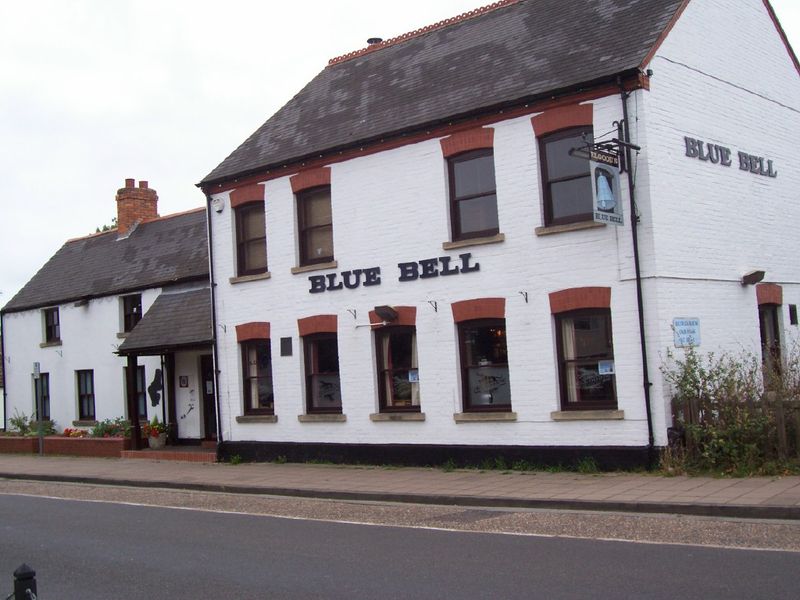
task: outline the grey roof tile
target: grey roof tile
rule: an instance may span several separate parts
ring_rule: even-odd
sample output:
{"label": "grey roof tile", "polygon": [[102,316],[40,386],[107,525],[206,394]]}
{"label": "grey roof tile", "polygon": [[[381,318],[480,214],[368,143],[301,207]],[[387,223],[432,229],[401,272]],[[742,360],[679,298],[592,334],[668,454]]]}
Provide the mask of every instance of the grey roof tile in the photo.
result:
{"label": "grey roof tile", "polygon": [[210,289],[201,289],[178,293],[162,293],[119,347],[118,352],[122,354],[139,352],[149,350],[157,351],[163,349],[211,344],[212,340],[212,325]]}
{"label": "grey roof tile", "polygon": [[68,241],[3,308],[3,312],[17,311],[58,304],[83,298],[97,297],[152,287],[159,287],[177,282],[208,278],[207,232],[204,210],[197,210],[142,223],[125,239],[118,239],[116,230]]}
{"label": "grey roof tile", "polygon": [[297,159],[415,129],[496,106],[518,102],[619,74],[639,67],[681,4],[681,0],[524,0],[454,24],[325,68],[302,90],[246,140],[202,181],[208,183],[287,163]]}

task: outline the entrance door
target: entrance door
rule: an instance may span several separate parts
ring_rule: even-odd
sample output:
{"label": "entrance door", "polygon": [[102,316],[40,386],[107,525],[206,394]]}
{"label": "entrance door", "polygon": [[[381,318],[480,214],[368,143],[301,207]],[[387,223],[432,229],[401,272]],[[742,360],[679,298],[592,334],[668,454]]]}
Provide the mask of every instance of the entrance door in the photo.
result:
{"label": "entrance door", "polygon": [[779,305],[771,304],[763,304],[759,306],[759,319],[762,353],[762,360],[768,377],[780,375],[781,355],[779,321],[778,315]]}
{"label": "entrance door", "polygon": [[216,405],[214,394],[214,377],[213,360],[212,355],[201,355],[202,404],[204,427],[203,435],[205,440],[217,440]]}

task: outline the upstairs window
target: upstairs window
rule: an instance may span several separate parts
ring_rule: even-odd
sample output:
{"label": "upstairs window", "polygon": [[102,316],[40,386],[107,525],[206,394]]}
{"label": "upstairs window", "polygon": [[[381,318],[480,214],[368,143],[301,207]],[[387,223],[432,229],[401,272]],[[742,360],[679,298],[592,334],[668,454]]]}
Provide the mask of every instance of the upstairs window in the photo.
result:
{"label": "upstairs window", "polygon": [[297,193],[297,206],[300,266],[329,262],[334,260],[331,198],[331,187],[327,185],[304,190]]}
{"label": "upstairs window", "polygon": [[587,309],[555,314],[557,337],[562,410],[617,409],[614,358],[610,309]]}
{"label": "upstairs window", "polygon": [[260,201],[240,206],[235,209],[236,237],[237,276],[243,276],[263,273],[267,272],[267,252],[266,241],[265,208],[264,203]]}
{"label": "upstairs window", "polygon": [[582,147],[593,142],[593,131],[591,127],[579,127],[559,131],[540,138],[539,143],[544,204],[545,225],[557,225],[592,220],[593,215],[591,177],[589,161],[569,154],[571,149]]}
{"label": "upstairs window", "polygon": [[123,332],[131,332],[141,319],[142,315],[142,307],[141,294],[135,294],[122,297],[123,311]]}
{"label": "upstairs window", "polygon": [[455,241],[478,237],[490,236],[499,234],[493,149],[480,149],[467,152],[448,158],[452,238]]}
{"label": "upstairs window", "polygon": [[337,335],[333,333],[318,333],[303,337],[305,361],[307,409],[308,414],[317,413],[342,413],[342,404],[340,387],[339,364]]}
{"label": "upstairs window", "polygon": [[272,377],[272,369],[270,339],[264,340],[251,340],[241,344],[242,353],[244,395],[244,414],[274,414],[274,401]]}
{"label": "upstairs window", "polygon": [[58,307],[44,309],[43,313],[44,325],[44,339],[45,343],[55,343],[61,341],[60,332],[60,326],[59,311]]}
{"label": "upstairs window", "polygon": [[417,360],[416,327],[389,326],[375,331],[376,350],[378,369],[378,383],[380,407],[381,412],[408,411],[420,411],[420,398]]}

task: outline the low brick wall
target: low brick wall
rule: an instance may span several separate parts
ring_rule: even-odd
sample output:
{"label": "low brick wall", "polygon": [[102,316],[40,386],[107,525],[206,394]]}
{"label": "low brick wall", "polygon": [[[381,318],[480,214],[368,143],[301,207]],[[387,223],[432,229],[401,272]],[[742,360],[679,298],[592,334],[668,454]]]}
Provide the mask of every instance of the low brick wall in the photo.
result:
{"label": "low brick wall", "polygon": [[96,457],[110,457],[119,458],[123,450],[130,450],[131,440],[124,438],[72,438],[60,436],[47,436],[45,440],[44,453],[51,455],[66,455]]}
{"label": "low brick wall", "polygon": [[38,438],[25,437],[21,436],[0,436],[0,453],[33,453],[38,452]]}

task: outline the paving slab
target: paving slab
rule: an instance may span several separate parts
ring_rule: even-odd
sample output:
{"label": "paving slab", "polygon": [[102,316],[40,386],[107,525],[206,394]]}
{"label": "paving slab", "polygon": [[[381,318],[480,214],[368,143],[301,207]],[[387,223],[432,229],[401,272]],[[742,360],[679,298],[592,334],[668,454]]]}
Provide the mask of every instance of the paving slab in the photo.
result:
{"label": "paving slab", "polygon": [[190,463],[141,459],[133,460],[0,454],[0,478],[74,482],[290,496],[373,501],[387,501],[469,506],[560,509],[687,514],[734,517],[800,520],[800,477],[766,477],[723,480],[705,477],[667,477],[651,474],[595,474],[520,472],[497,473],[474,470],[453,470],[298,464],[251,463],[236,465],[216,463]]}

